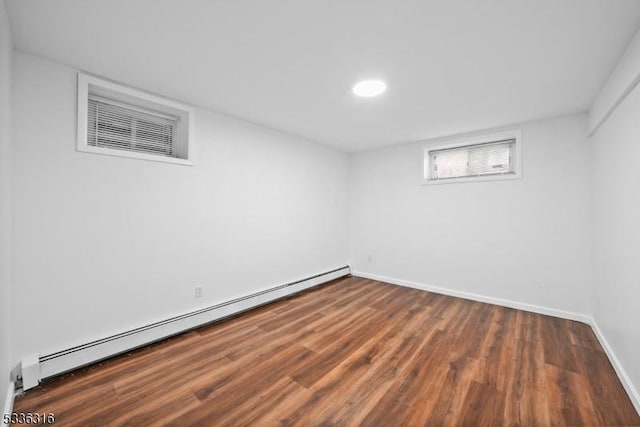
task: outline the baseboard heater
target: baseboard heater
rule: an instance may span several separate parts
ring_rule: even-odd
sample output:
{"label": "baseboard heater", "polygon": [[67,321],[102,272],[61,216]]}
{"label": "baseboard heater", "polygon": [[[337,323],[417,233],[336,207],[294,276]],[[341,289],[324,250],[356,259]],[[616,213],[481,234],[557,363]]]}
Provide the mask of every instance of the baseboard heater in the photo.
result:
{"label": "baseboard heater", "polygon": [[23,391],[36,386],[43,379],[70,371],[180,333],[248,310],[327,282],[350,274],[350,266],[346,266],[274,287],[235,299],[134,329],[111,336],[50,354],[25,359],[22,364],[21,375]]}

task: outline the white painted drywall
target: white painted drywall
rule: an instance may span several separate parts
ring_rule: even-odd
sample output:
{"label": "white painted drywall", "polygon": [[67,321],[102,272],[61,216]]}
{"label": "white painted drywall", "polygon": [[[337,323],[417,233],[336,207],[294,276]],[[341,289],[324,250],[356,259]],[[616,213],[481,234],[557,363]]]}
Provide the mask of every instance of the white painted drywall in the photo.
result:
{"label": "white painted drywall", "polygon": [[590,314],[591,270],[589,155],[586,114],[521,124],[523,143],[523,179],[514,180],[436,185],[421,185],[423,143],[413,143],[386,149],[351,154],[350,188],[351,194],[350,230],[351,240],[350,256],[353,270],[436,287],[581,314]]}
{"label": "white painted drywall", "polygon": [[638,30],[627,48],[604,85],[595,98],[589,110],[589,126],[590,132],[595,132],[624,98],[637,84],[640,79],[640,30]]}
{"label": "white painted drywall", "polygon": [[10,111],[12,43],[9,22],[4,2],[0,1],[0,412],[3,408],[9,383],[11,327],[10,320],[11,297],[11,177]]}
{"label": "white painted drywall", "polygon": [[594,166],[593,188],[594,194],[594,240],[594,319],[626,373],[635,390],[636,402],[640,402],[638,393],[640,386],[640,244],[640,169],[637,164],[640,157],[640,87],[636,87],[613,112],[592,138]]}
{"label": "white painted drywall", "polygon": [[[76,73],[71,69],[31,56],[16,52],[13,71],[14,213],[14,360],[19,360],[30,353],[47,353],[186,312],[345,265],[347,260],[348,155],[327,147],[201,109],[196,109],[195,155],[193,167],[76,152],[75,148],[76,108]],[[204,298],[193,298],[196,284],[204,287]]]}

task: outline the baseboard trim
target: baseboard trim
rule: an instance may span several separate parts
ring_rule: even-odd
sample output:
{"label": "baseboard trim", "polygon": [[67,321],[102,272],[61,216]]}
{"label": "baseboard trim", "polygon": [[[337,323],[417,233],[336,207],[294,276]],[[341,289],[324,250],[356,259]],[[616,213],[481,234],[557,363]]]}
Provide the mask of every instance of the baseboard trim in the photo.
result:
{"label": "baseboard trim", "polygon": [[492,297],[461,291],[454,290],[410,281],[358,271],[353,271],[351,275],[413,288],[474,301],[492,304],[550,316],[562,318],[577,321],[582,323],[591,324],[592,319],[587,315],[566,311],[520,302]]}
{"label": "baseboard trim", "polygon": [[640,414],[640,394],[633,384],[615,353],[595,320],[591,319],[590,325],[606,354],[615,371],[637,412]]}
{"label": "baseboard trim", "polygon": [[[9,382],[6,393],[6,398],[4,404],[3,414],[11,414],[13,411],[13,407],[15,395],[15,386],[14,382]],[[0,421],[0,426],[8,426],[9,424],[4,421],[4,415]]]}
{"label": "baseboard trim", "polygon": [[344,266],[312,276],[266,289],[238,298],[127,331],[108,337],[103,338],[49,354],[36,356],[35,363],[35,369],[30,369],[29,374],[34,377],[27,381],[23,381],[24,390],[35,386],[43,379],[64,373],[106,359],[207,324],[221,320],[309,289],[350,274],[350,266]]}

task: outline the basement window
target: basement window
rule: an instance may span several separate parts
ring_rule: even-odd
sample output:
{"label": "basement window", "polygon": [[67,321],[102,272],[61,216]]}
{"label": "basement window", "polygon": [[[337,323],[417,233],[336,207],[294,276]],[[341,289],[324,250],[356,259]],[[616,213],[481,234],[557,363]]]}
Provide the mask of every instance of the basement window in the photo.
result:
{"label": "basement window", "polygon": [[513,131],[477,138],[457,141],[442,145],[424,146],[424,184],[437,184],[459,182],[469,182],[493,180],[516,179],[521,177],[521,131]]}
{"label": "basement window", "polygon": [[193,113],[190,108],[182,104],[108,81],[79,73],[78,78],[78,136],[77,151],[186,165],[192,165],[192,153],[190,141],[193,133]]}

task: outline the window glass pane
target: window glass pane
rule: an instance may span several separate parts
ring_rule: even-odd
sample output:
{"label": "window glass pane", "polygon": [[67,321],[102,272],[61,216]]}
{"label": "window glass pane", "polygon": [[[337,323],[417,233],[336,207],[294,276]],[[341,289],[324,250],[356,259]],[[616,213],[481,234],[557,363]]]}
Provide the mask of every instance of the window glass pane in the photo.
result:
{"label": "window glass pane", "polygon": [[432,161],[433,165],[432,174],[432,179],[437,179],[459,177],[468,175],[468,169],[467,167],[469,158],[468,154],[468,150],[459,150],[443,151],[432,155]]}
{"label": "window glass pane", "polygon": [[510,172],[510,144],[495,145],[472,147],[469,150],[469,175],[481,175]]}
{"label": "window glass pane", "polygon": [[87,145],[115,149],[168,156],[175,156],[174,147],[175,130],[177,121],[147,113],[122,107],[118,105],[113,105],[90,97],[88,107],[88,114]]}
{"label": "window glass pane", "polygon": [[515,144],[515,140],[502,141],[478,144],[446,149],[430,151],[425,160],[429,160],[430,171],[429,175],[431,180],[436,180],[491,175],[515,173],[513,162],[513,148]]}

